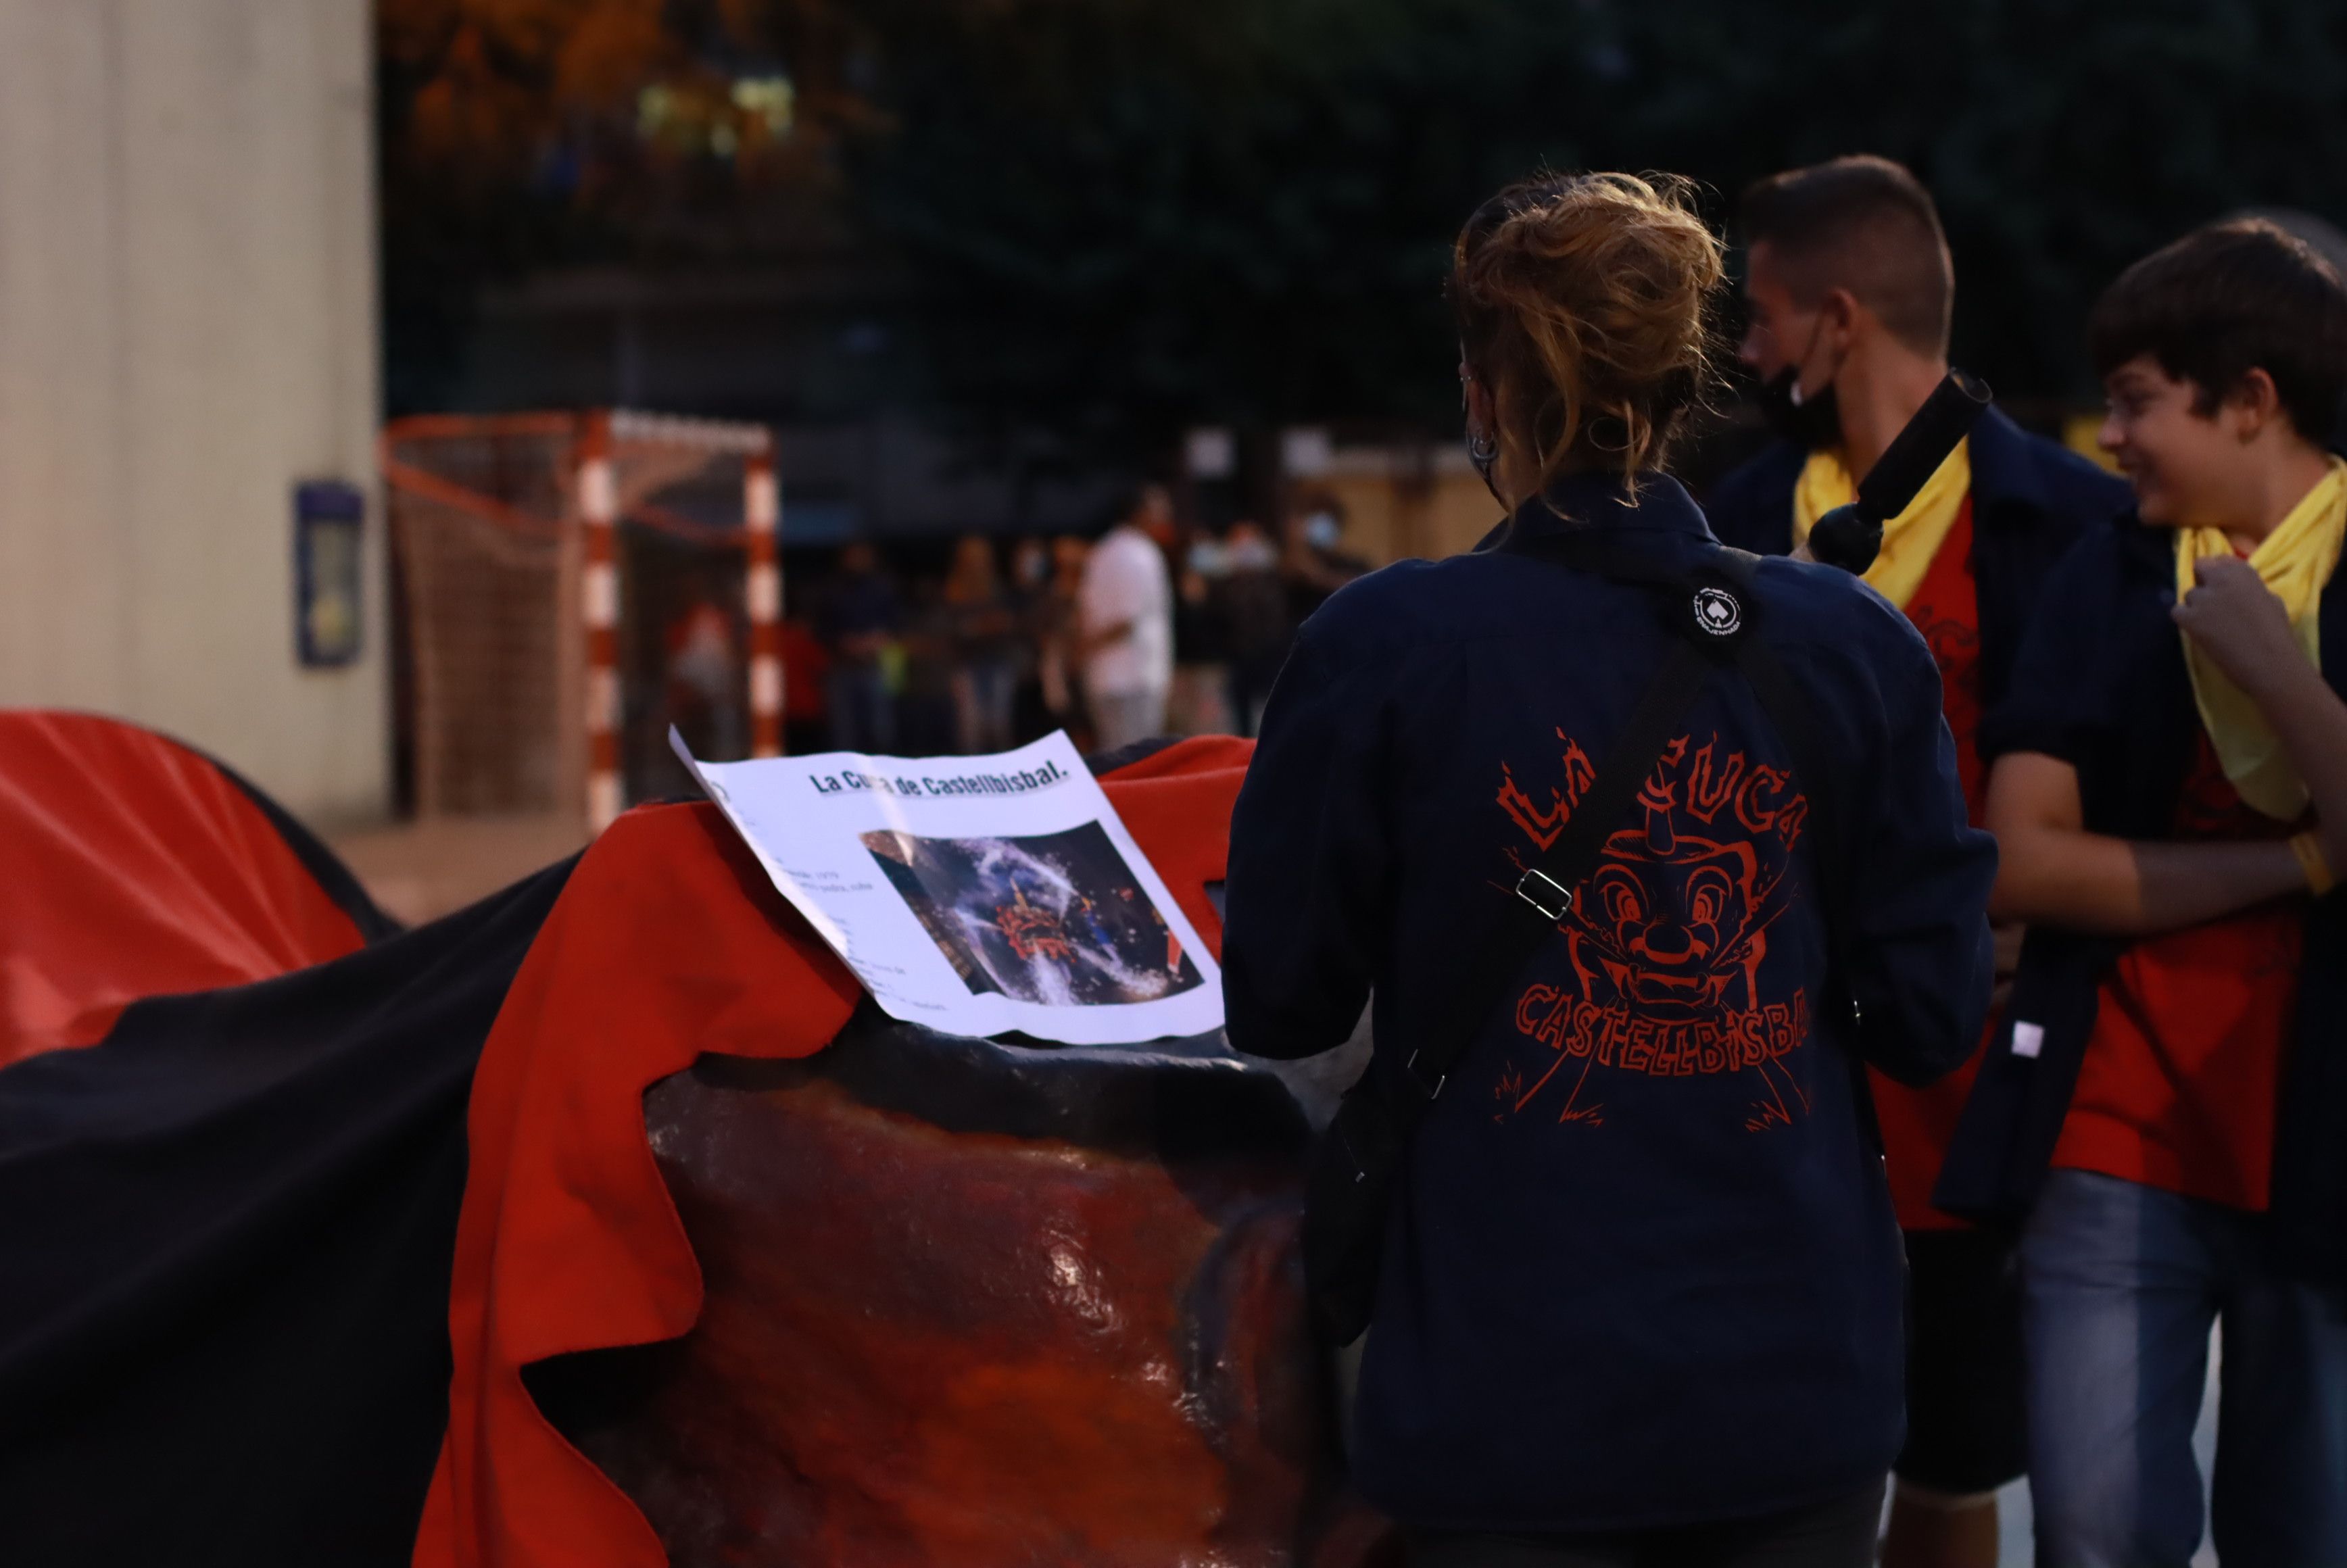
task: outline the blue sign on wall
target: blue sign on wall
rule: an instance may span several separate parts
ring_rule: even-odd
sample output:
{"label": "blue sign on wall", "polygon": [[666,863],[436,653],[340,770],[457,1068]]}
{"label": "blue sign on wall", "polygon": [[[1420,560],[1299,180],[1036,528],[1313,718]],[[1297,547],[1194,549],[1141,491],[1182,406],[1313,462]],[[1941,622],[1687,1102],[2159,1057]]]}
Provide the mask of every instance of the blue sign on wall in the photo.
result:
{"label": "blue sign on wall", "polygon": [[308,667],[337,667],[355,661],[362,649],[364,560],[363,548],[364,497],[356,487],[336,479],[296,483],[293,495],[296,649],[300,663]]}

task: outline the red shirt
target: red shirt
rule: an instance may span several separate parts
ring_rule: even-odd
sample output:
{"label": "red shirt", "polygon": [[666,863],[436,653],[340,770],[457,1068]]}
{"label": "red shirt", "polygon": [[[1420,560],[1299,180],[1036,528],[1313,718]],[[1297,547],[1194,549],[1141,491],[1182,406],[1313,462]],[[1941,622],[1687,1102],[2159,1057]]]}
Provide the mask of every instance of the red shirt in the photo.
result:
{"label": "red shirt", "polygon": [[[1930,647],[1942,672],[1944,712],[1954,740],[1959,775],[1971,824],[1978,827],[1983,819],[1986,770],[1976,743],[1983,711],[1976,588],[1972,565],[1972,500],[1968,497],[1905,610]],[[1900,1224],[1908,1230],[1964,1228],[1964,1223],[1932,1207],[1929,1198],[1978,1069],[1978,1050],[1959,1068],[1937,1083],[1920,1089],[1901,1085],[1878,1073],[1870,1074],[1885,1149],[1886,1168]]]}
{"label": "red shirt", "polygon": [[781,653],[785,671],[784,717],[790,722],[820,722],[826,713],[825,679],[830,661],[828,653],[808,625],[800,619],[785,620],[781,630]]}
{"label": "red shirt", "polygon": [[[2303,936],[2303,902],[2293,897],[2131,944],[2101,985],[2097,1017],[2052,1164],[2097,1172],[2186,1195],[2258,1212],[2268,1205],[2274,1119],[2282,1062],[2293,1020]],[[2181,841],[2280,838],[2293,831],[2241,803],[2203,733],[2176,815],[2174,836]]]}

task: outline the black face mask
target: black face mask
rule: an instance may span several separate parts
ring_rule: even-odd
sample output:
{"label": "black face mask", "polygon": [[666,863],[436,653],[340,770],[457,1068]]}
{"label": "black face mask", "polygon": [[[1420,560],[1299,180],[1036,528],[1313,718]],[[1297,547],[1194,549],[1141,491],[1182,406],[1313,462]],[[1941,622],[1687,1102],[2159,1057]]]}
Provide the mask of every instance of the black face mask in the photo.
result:
{"label": "black face mask", "polygon": [[1835,389],[1831,382],[1796,403],[1795,393],[1799,378],[1799,366],[1789,364],[1759,386],[1758,406],[1765,422],[1780,437],[1809,452],[1838,446],[1842,439]]}

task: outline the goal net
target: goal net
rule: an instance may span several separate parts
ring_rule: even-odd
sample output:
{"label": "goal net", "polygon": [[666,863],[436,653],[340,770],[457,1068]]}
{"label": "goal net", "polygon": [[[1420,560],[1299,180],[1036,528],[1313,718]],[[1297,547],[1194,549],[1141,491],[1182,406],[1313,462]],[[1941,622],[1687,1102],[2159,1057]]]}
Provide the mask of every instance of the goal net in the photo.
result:
{"label": "goal net", "polygon": [[579,415],[426,415],[395,421],[383,433],[382,454],[395,557],[401,749],[418,816],[579,812],[599,830],[630,801],[686,786],[665,738],[674,723],[700,754],[725,760],[780,750],[778,510],[766,428],[614,410]]}

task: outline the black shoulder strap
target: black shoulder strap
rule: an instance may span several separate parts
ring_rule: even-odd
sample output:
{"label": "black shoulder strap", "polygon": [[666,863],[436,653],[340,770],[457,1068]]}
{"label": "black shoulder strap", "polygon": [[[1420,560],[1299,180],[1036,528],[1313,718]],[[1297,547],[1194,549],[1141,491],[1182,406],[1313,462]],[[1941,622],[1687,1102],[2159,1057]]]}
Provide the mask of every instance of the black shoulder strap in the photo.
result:
{"label": "black shoulder strap", "polygon": [[[1624,548],[1610,532],[1590,529],[1546,537],[1518,548],[1519,551],[1619,580],[1635,582],[1668,598],[1665,617],[1682,646],[1693,641],[1737,664],[1791,755],[1793,769],[1808,794],[1829,937],[1838,961],[1843,947],[1847,861],[1841,814],[1820,728],[1805,688],[1793,679],[1758,630],[1761,610],[1756,582],[1761,557],[1739,549],[1714,546],[1708,564],[1691,570],[1657,559],[1649,552]],[[1722,615],[1706,612],[1706,597],[1728,589]]]}
{"label": "black shoulder strap", "polygon": [[[1809,823],[1816,843],[1827,927],[1839,958],[1844,925],[1846,843],[1842,835],[1843,819],[1834,796],[1835,782],[1816,715],[1806,690],[1794,681],[1768,643],[1758,635],[1737,638],[1731,648],[1737,665],[1791,755],[1794,771],[1809,797]],[[1718,560],[1723,570],[1738,587],[1751,589],[1759,558],[1741,551],[1723,548]]]}
{"label": "black shoulder strap", "polygon": [[[1746,551],[1715,545],[1706,562],[1691,569],[1624,544],[1612,530],[1590,528],[1557,533],[1529,541],[1508,540],[1501,546],[1576,569],[1645,587],[1663,600],[1664,619],[1673,632],[1672,652],[1647,695],[1655,698],[1673,665],[1691,658],[1698,668],[1696,682],[1661,724],[1665,731],[1692,699],[1707,656],[1734,662],[1787,747],[1809,802],[1809,815],[1835,987],[1856,1007],[1845,958],[1847,847],[1828,751],[1809,694],[1790,675],[1758,630],[1761,608],[1756,584],[1760,558]],[[1596,784],[1583,799],[1590,810],[1588,861],[1562,869],[1542,863],[1517,886],[1520,896],[1537,873],[1546,872],[1566,889],[1585,876],[1604,840],[1600,825],[1617,822],[1669,737],[1663,733],[1616,801],[1599,801]],[[1471,1037],[1493,995],[1537,948],[1536,942],[1495,979],[1467,1029]],[[1560,856],[1585,813],[1577,809],[1549,856]],[[1441,1065],[1444,1072],[1466,1042],[1461,1040]],[[1412,1068],[1422,1087],[1429,1087],[1423,1070]],[[1553,904],[1561,919],[1565,906]]]}
{"label": "black shoulder strap", "polygon": [[1607,751],[1604,760],[1552,844],[1523,870],[1512,889],[1518,901],[1460,978],[1433,1034],[1407,1059],[1403,1070],[1431,1100],[1478,1031],[1495,998],[1554,933],[1570,908],[1577,887],[1594,869],[1613,826],[1619,824],[1706,681],[1710,663],[1690,641],[1676,640]]}
{"label": "black shoulder strap", "polygon": [[[1848,841],[1826,747],[1807,691],[1792,679],[1766,641],[1757,634],[1736,639],[1733,651],[1738,666],[1790,753],[1796,777],[1801,781],[1809,802],[1808,822],[1812,835],[1829,965],[1828,995],[1836,998],[1852,1033],[1846,1054],[1852,1084],[1852,1097],[1863,1133],[1878,1154],[1883,1143],[1872,1089],[1856,1035],[1860,1020],[1860,1005],[1848,957]],[[1719,566],[1736,584],[1749,589],[1757,575],[1759,557],[1726,548],[1719,555]],[[1821,1022],[1831,1014],[1821,1010]]]}

